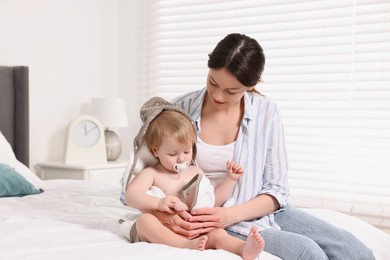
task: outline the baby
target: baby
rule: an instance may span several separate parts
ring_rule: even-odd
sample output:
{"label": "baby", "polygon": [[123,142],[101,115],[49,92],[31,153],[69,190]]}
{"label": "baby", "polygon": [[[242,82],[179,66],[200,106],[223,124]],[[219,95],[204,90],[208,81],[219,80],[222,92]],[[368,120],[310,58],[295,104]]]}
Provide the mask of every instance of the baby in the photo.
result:
{"label": "baby", "polygon": [[[264,247],[264,240],[258,232],[257,226],[253,226],[245,242],[231,235],[221,228],[216,228],[205,234],[200,234],[196,238],[188,239],[177,234],[165,226],[151,213],[156,210],[173,214],[183,210],[189,210],[203,199],[204,204],[204,193],[208,194],[209,207],[220,206],[229,198],[237,181],[244,172],[243,168],[238,163],[227,160],[227,172],[222,182],[215,188],[215,192],[208,179],[200,168],[194,165],[195,152],[194,152],[197,134],[191,117],[179,108],[172,106],[166,101],[160,98],[152,98],[141,108],[141,117],[144,122],[142,144],[147,146],[151,153],[158,161],[154,166],[147,167],[138,173],[128,184],[125,195],[125,200],[128,206],[139,209],[143,213],[130,228],[129,238],[132,243],[141,241],[155,243],[159,243],[181,248],[188,248],[201,250],[208,249],[223,249],[236,254],[247,260],[254,259],[261,253]],[[185,196],[191,193],[183,193],[183,189],[192,180],[195,187],[192,197],[197,201],[185,201]],[[162,196],[154,196],[147,193],[152,187],[157,188]],[[142,113],[142,109],[146,109],[148,113]],[[158,113],[153,113],[153,109],[157,109]]]}

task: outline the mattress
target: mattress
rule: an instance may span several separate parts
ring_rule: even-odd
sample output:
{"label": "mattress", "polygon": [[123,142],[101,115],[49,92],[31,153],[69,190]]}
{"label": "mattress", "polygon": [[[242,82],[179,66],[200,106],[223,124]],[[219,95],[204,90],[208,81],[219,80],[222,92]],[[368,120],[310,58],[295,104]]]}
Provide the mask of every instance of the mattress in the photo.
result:
{"label": "mattress", "polygon": [[[180,249],[167,246],[142,242],[134,244],[129,243],[119,232],[119,225],[117,221],[120,217],[134,210],[119,203],[120,185],[106,184],[91,181],[75,180],[47,180],[45,191],[40,194],[17,197],[0,198],[0,259],[10,260],[15,259],[38,259],[42,260],[49,259],[160,259],[242,259],[238,256],[223,250],[206,250],[202,251],[186,249]],[[377,260],[389,259],[390,253],[390,236],[357,218],[333,211],[317,209],[306,209],[309,213],[313,214],[338,226],[344,227],[353,233],[373,250]],[[280,259],[264,251],[260,256],[261,260],[274,259]]]}

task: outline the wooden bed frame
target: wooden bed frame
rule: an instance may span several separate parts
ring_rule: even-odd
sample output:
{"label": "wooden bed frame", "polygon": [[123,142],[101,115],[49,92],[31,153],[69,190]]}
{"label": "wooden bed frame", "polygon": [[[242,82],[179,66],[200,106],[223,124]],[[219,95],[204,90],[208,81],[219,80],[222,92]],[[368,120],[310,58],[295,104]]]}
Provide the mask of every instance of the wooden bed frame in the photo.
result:
{"label": "wooden bed frame", "polygon": [[18,160],[28,167],[29,165],[29,68],[26,66],[0,66],[0,130],[11,145]]}

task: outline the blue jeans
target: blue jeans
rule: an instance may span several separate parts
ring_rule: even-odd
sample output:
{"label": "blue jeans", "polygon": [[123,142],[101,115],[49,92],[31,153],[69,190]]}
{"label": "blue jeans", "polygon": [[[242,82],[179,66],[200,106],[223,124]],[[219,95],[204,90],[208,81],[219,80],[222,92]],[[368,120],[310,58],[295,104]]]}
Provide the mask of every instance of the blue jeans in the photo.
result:
{"label": "blue jeans", "polygon": [[[260,232],[265,241],[265,248],[264,250],[285,260],[293,260],[297,259],[304,260],[338,259],[343,260],[375,260],[372,251],[368,248],[352,234],[343,229],[338,228],[324,221],[296,208],[288,204],[285,210],[275,214],[275,220],[282,230],[271,229],[267,229]],[[231,234],[245,240],[246,238],[238,234],[229,232]]]}

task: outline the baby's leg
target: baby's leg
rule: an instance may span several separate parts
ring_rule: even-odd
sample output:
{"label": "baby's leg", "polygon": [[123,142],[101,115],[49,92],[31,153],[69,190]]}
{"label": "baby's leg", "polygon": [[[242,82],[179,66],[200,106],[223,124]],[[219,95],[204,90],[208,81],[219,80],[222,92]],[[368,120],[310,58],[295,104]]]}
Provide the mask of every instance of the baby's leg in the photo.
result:
{"label": "baby's leg", "polygon": [[182,248],[188,248],[193,249],[204,250],[208,237],[204,235],[191,240],[185,238],[175,233],[163,225],[161,223],[156,217],[151,214],[145,213],[138,218],[136,222],[136,226],[137,232],[141,241],[155,243],[163,244],[175,247]]}
{"label": "baby's leg", "polygon": [[245,260],[255,260],[262,251],[264,247],[264,241],[260,234],[257,231],[257,227],[253,226],[247,238],[247,241],[244,241],[228,234],[225,230],[221,229],[217,229],[212,231],[207,234],[209,238],[206,244],[206,249],[223,249],[230,252],[234,253],[240,256]]}

